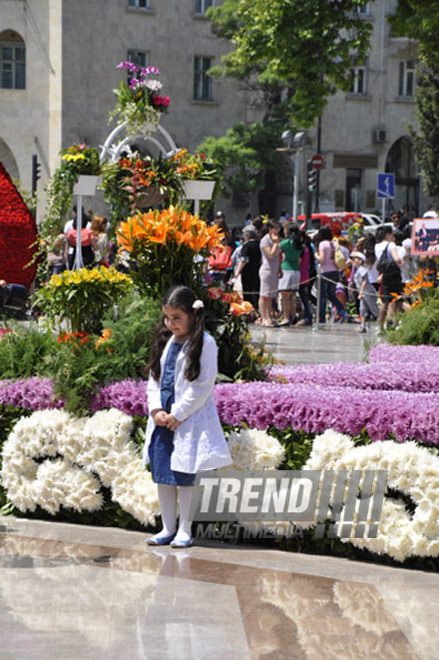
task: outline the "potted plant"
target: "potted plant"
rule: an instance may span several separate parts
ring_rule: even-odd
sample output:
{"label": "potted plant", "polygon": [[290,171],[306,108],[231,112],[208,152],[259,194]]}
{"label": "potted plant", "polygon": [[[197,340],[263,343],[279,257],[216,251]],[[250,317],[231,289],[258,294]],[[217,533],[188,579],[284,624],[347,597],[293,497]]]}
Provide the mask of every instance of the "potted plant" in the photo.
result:
{"label": "potted plant", "polygon": [[80,193],[75,187],[81,175],[88,175],[99,176],[101,172],[101,166],[98,149],[84,144],[75,144],[61,151],[61,164],[50,178],[46,188],[47,194],[47,209],[44,230],[45,235],[51,235],[54,229],[61,229],[61,224],[70,207],[73,194],[91,194],[89,193]]}
{"label": "potted plant", "polygon": [[139,133],[146,133],[155,131],[158,125],[161,113],[167,112],[170,102],[169,97],[160,95],[162,84],[157,78],[160,74],[160,70],[153,66],[144,67],[139,69],[136,65],[130,62],[121,62],[116,68],[127,70],[130,77],[129,82],[121,81],[119,87],[113,90],[117,97],[116,106],[110,114],[110,121],[115,117],[126,124],[128,136],[134,136]]}

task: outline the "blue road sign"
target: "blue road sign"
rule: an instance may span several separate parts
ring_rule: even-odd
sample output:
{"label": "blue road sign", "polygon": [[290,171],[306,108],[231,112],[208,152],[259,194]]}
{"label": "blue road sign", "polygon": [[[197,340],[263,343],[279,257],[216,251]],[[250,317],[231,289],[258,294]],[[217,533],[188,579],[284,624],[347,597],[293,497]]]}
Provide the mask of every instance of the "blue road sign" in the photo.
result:
{"label": "blue road sign", "polygon": [[392,173],[378,173],[377,198],[390,199],[395,197],[395,175]]}

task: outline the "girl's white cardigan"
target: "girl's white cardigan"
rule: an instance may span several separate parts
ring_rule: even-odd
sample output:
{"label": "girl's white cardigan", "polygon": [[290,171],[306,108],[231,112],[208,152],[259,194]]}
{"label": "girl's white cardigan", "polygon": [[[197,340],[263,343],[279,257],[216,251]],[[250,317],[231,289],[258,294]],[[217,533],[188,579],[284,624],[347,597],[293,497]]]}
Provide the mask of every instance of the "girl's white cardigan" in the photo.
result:
{"label": "girl's white cardigan", "polygon": [[[189,381],[185,378],[186,358],[187,341],[183,346],[176,361],[174,390],[175,394],[175,401],[171,408],[171,414],[181,423],[174,432],[174,449],[171,455],[171,469],[182,472],[191,473],[223,467],[232,463],[230,454],[219,419],[212,392],[217,374],[217,347],[215,341],[208,333],[204,332],[203,345],[200,361],[200,375],[195,381]],[[155,380],[150,373],[147,388],[149,411],[161,409],[160,382]],[[148,419],[143,456],[143,465],[149,463],[148,448],[155,426],[151,414]],[[167,354],[174,337],[171,337],[164,350],[160,361],[162,377]]]}

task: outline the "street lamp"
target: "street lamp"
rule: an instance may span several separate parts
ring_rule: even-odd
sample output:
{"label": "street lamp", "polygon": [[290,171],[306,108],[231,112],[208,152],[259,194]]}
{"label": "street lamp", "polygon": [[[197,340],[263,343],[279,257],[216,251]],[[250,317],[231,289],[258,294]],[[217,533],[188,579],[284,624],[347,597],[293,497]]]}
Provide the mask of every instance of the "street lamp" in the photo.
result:
{"label": "street lamp", "polygon": [[298,194],[299,186],[299,162],[300,154],[307,142],[307,134],[305,130],[298,131],[294,136],[289,129],[282,133],[282,141],[285,146],[276,150],[278,151],[295,152],[294,175],[293,209],[292,214],[294,221],[297,221]]}

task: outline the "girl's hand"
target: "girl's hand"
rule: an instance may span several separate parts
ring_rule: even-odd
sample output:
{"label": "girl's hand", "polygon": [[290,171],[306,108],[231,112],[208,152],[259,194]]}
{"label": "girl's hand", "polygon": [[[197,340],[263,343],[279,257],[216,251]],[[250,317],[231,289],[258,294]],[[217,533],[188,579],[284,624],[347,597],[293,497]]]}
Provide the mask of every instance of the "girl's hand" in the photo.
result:
{"label": "girl's hand", "polygon": [[158,410],[153,414],[153,418],[154,422],[157,426],[165,426],[167,425],[167,421],[168,415],[164,410]]}
{"label": "girl's hand", "polygon": [[169,430],[173,431],[179,426],[181,422],[174,417],[173,415],[169,414],[168,413],[167,418],[166,426]]}

